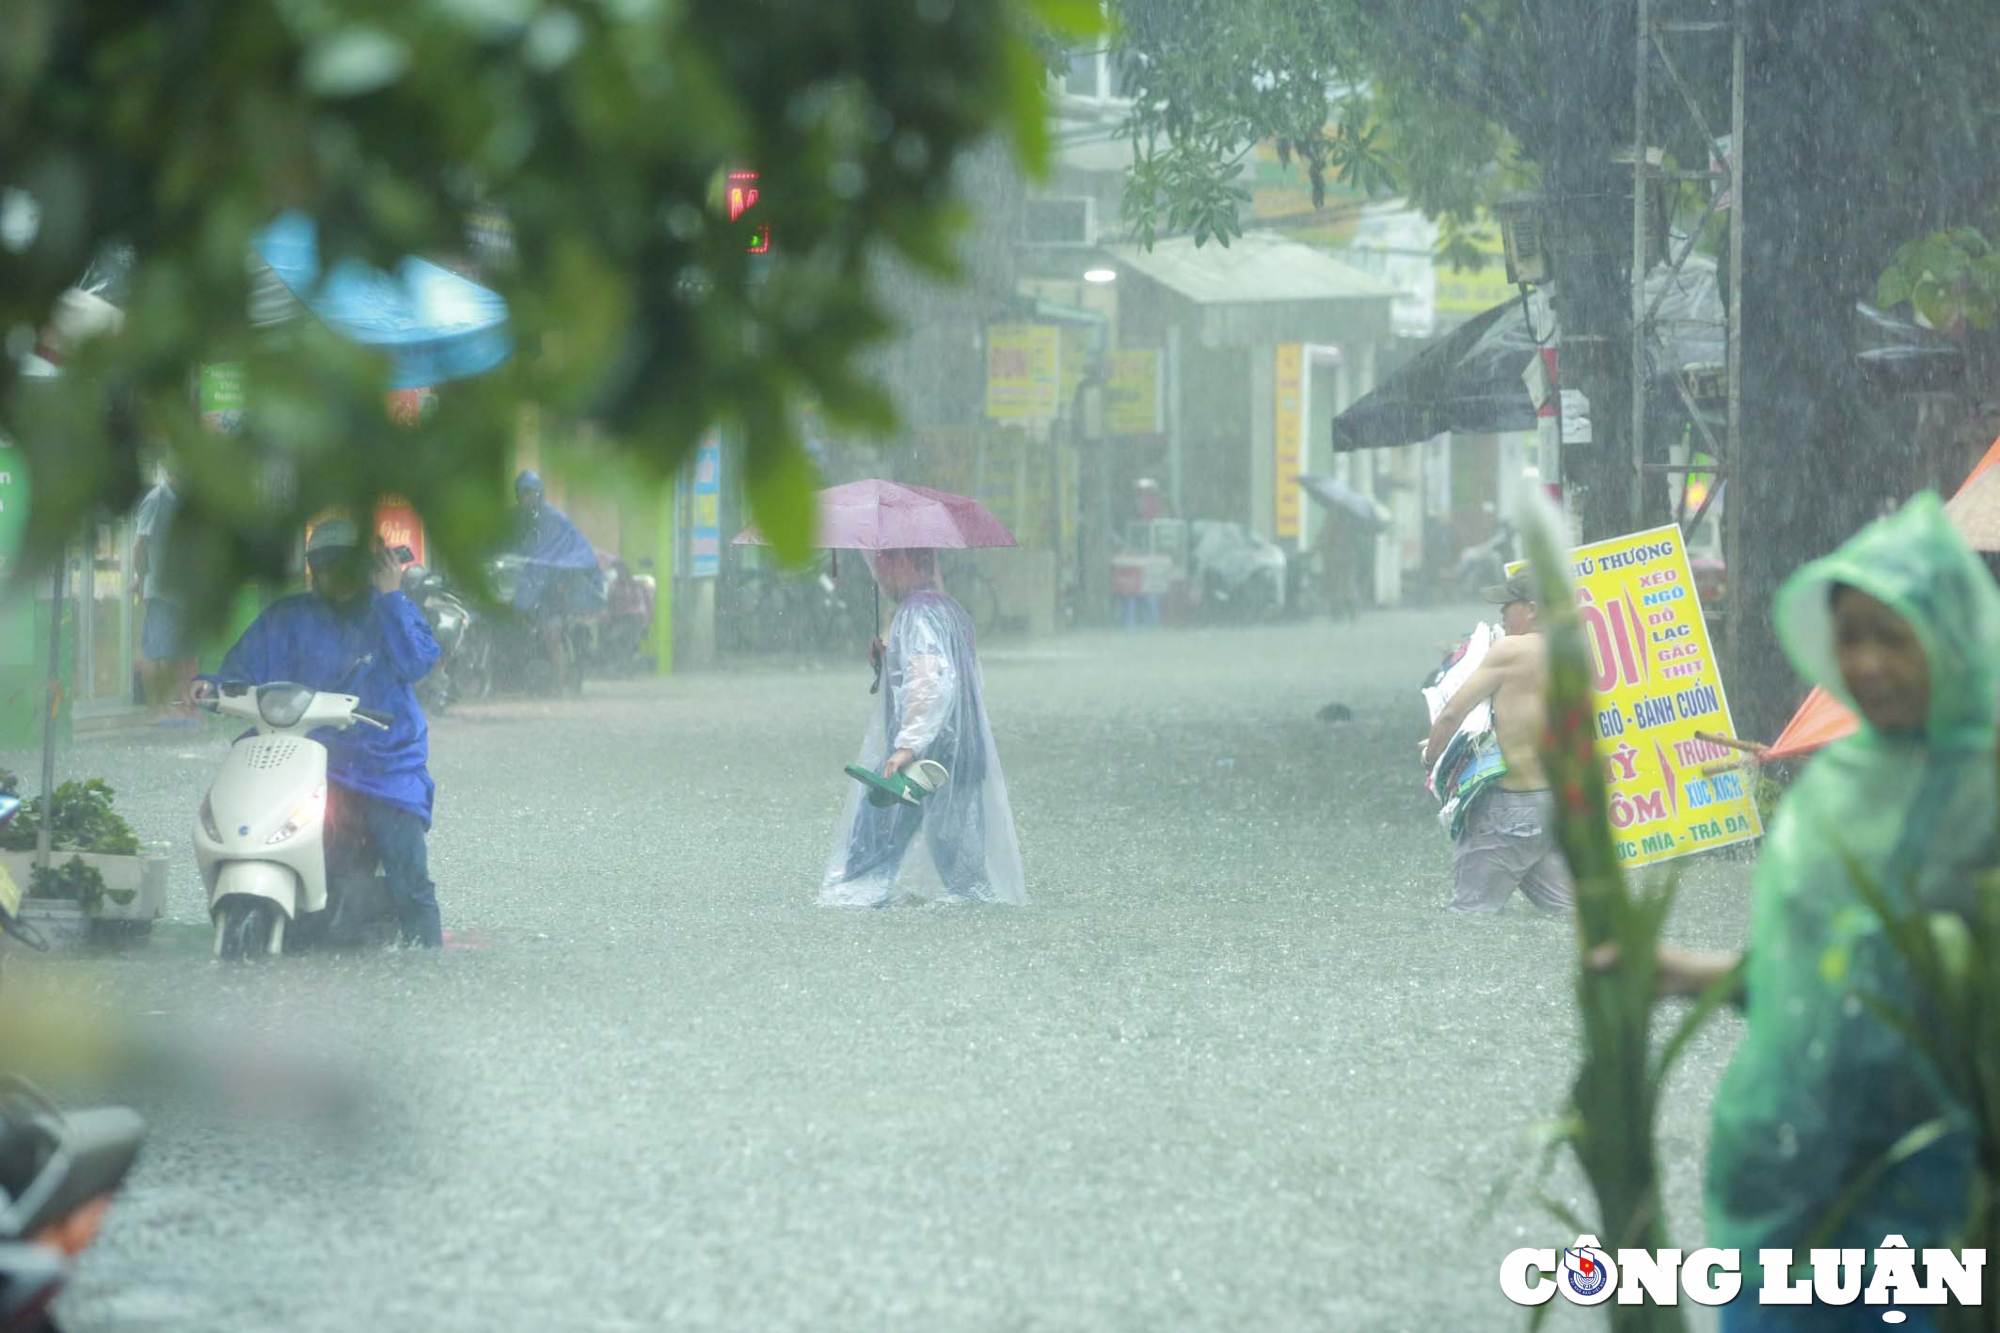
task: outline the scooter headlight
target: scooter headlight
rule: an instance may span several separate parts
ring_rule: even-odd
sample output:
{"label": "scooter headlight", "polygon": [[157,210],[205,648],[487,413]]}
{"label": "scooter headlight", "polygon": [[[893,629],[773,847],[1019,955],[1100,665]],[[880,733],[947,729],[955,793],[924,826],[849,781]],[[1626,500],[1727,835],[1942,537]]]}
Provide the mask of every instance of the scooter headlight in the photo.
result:
{"label": "scooter headlight", "polygon": [[210,800],[205,797],[201,804],[199,813],[202,826],[210,841],[219,843],[222,839],[214,817]]}
{"label": "scooter headlight", "polygon": [[286,823],[267,839],[267,845],[274,845],[286,841],[309,824],[317,821],[323,813],[326,799],[325,785],[317,787],[294,811]]}

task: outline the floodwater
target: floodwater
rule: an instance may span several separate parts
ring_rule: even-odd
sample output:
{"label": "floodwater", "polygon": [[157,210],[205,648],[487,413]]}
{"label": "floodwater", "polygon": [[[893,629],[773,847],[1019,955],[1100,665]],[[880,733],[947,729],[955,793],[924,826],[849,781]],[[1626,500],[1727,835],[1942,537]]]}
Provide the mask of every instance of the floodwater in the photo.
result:
{"label": "floodwater", "polygon": [[[1506,1252],[1573,1241],[1533,1198],[1537,1186],[1585,1216],[1591,1201],[1570,1168],[1539,1178],[1536,1128],[1561,1108],[1577,1050],[1570,928],[1516,905],[1497,922],[1447,917],[1448,846],[1419,787],[1420,681],[1466,612],[1379,612],[1356,625],[1072,637],[987,651],[988,700],[1019,823],[1032,905],[822,910],[814,895],[853,748],[868,717],[867,667],[751,670],[594,685],[581,703],[509,702],[456,712],[435,724],[433,870],[455,947],[440,956],[388,951],[225,969],[209,962],[187,824],[225,745],[221,731],[80,741],[65,767],[109,778],[142,837],[172,843],[174,923],[129,957],[8,964],[10,983],[52,983],[78,1010],[304,1063],[347,1094],[340,1117],[302,1098],[149,1084],[128,1090],[155,1126],[145,1155],[64,1308],[73,1330],[440,1330],[1505,1329],[1527,1325],[1497,1286]],[[1695,1248],[1708,1099],[1739,1028],[1725,1016],[1693,1044],[1661,1117],[1672,1243]],[[1691,863],[1671,934],[1695,947],[1739,944],[1746,924],[1748,860]],[[1565,1307],[1554,1328],[1602,1319]],[[1353,721],[1315,720],[1336,699]]]}

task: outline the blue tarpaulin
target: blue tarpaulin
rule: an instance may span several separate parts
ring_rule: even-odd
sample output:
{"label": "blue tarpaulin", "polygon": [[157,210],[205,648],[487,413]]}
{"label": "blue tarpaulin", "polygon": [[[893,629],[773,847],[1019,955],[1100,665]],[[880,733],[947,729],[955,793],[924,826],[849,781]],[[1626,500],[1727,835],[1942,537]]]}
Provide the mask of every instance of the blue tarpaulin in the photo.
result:
{"label": "blue tarpaulin", "polygon": [[433,263],[415,257],[405,258],[391,274],[352,258],[322,272],[315,221],[298,212],[286,212],[254,239],[255,251],[285,288],[325,324],[353,342],[384,352],[392,361],[389,389],[425,388],[482,374],[503,363],[513,351],[506,304],[497,293]]}

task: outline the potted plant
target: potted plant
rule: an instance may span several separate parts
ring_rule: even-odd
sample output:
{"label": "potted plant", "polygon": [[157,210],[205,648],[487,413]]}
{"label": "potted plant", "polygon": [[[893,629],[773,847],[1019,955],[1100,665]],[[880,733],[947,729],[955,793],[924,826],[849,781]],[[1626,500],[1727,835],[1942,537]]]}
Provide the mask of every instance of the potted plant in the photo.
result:
{"label": "potted plant", "polygon": [[[53,941],[110,940],[146,935],[164,910],[167,858],[144,853],[135,834],[113,807],[114,790],[100,779],[65,782],[54,791],[50,862],[46,870],[35,865],[35,849],[44,814],[40,797],[26,801],[17,815],[0,833],[0,865],[25,892],[20,915]],[[0,769],[0,794],[17,795],[16,775]]]}

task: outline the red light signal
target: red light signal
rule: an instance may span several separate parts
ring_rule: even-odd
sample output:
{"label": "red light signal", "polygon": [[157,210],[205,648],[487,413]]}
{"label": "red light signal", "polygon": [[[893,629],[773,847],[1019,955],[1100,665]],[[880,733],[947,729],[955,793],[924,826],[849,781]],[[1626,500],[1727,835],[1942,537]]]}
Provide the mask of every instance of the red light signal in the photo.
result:
{"label": "red light signal", "polygon": [[[744,213],[758,203],[760,192],[758,184],[760,173],[753,171],[735,171],[727,174],[727,186],[729,217],[732,223],[740,220]],[[748,254],[764,254],[770,251],[771,238],[768,224],[751,227],[748,232]]]}

